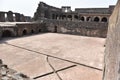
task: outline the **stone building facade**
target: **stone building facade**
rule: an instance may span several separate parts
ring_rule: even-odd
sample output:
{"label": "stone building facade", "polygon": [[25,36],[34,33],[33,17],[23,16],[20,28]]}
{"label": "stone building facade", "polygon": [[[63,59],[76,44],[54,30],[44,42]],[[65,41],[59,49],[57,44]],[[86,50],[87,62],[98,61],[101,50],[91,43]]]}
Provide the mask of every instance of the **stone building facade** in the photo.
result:
{"label": "stone building facade", "polygon": [[84,36],[101,37],[106,37],[107,33],[108,24],[109,18],[111,15],[114,8],[114,6],[109,6],[109,8],[76,8],[75,11],[72,11],[70,6],[63,6],[60,8],[54,7],[47,4],[43,2],[40,2],[36,11],[34,15],[33,20],[32,18],[28,16],[24,16],[24,15],[19,13],[15,13],[11,11],[5,12],[0,12],[0,37],[18,36],[22,36],[23,35],[36,33],[43,32],[52,32],[68,34],[80,35]]}
{"label": "stone building facade", "polygon": [[61,8],[57,8],[49,5],[43,2],[40,2],[38,6],[37,10],[34,15],[34,20],[39,22],[44,21],[47,25],[47,27],[48,31],[53,32],[67,33],[72,34],[77,34],[89,36],[104,37],[106,37],[108,25],[109,18],[112,13],[112,12],[114,8],[114,6],[109,6],[109,8],[76,8],[75,11],[72,11],[70,6],[62,6]]}

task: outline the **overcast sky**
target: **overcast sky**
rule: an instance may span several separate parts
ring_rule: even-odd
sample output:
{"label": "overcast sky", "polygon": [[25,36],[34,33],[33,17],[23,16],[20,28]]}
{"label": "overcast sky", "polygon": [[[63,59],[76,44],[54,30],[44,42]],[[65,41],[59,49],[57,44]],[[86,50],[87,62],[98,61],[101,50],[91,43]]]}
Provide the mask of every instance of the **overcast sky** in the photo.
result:
{"label": "overcast sky", "polygon": [[61,8],[61,6],[71,6],[73,11],[75,7],[76,8],[84,8],[89,7],[87,8],[96,7],[108,7],[110,5],[115,5],[117,1],[118,0],[0,0],[0,11],[8,11],[10,10],[14,12],[18,12],[23,14],[27,16],[33,16],[35,11],[36,11],[37,7],[38,7],[38,3],[41,1],[42,1],[50,5]]}

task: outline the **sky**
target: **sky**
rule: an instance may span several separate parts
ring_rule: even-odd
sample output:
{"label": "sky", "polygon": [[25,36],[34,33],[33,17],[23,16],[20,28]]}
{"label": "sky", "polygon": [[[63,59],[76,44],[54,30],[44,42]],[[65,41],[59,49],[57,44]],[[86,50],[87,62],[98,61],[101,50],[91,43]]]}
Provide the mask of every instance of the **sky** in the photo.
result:
{"label": "sky", "polygon": [[105,7],[109,7],[109,5],[115,5],[117,1],[118,0],[0,0],[0,11],[11,11],[20,13],[26,15],[24,16],[29,16],[33,17],[34,13],[36,10],[40,1],[44,2],[52,6],[54,6],[60,8],[62,7],[60,6],[71,6],[72,10],[76,9],[74,8],[98,8]]}

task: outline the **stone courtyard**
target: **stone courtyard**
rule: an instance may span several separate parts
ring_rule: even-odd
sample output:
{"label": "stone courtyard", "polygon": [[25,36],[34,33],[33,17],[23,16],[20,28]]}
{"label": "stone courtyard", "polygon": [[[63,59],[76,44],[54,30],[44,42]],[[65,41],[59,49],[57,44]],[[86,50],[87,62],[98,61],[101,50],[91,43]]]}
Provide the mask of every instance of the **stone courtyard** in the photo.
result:
{"label": "stone courtyard", "polygon": [[64,34],[52,33],[42,33],[40,34],[28,36],[30,35],[17,38],[3,38],[0,42],[0,59],[2,59],[3,60],[5,64],[7,64],[10,68],[22,73],[30,77],[31,78],[38,80],[102,80],[103,71],[103,67],[104,51],[105,38],[88,37],[73,35]]}

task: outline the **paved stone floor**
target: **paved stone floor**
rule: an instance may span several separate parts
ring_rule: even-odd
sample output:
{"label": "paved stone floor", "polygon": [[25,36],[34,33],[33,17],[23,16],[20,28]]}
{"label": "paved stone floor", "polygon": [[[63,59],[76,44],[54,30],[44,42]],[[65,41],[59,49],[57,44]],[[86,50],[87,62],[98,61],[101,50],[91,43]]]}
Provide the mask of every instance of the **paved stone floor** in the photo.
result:
{"label": "paved stone floor", "polygon": [[72,35],[62,34],[50,33],[46,33],[44,34],[39,34],[35,35],[27,36],[16,38],[7,38],[0,41],[0,59],[2,59],[9,67],[25,74],[37,80],[60,80],[60,78],[63,80],[102,80],[103,59],[104,55],[104,48],[105,38],[101,38],[87,37]]}

